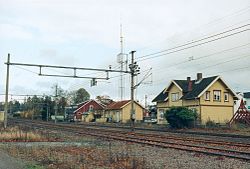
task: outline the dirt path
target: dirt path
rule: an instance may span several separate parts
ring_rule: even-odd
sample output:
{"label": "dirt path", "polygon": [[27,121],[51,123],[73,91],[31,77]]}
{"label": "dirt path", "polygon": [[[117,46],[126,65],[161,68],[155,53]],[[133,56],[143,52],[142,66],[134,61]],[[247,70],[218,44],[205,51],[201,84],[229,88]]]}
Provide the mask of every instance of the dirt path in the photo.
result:
{"label": "dirt path", "polygon": [[16,158],[11,157],[5,153],[0,151],[0,169],[24,169],[26,168],[24,162],[23,164],[20,160],[14,159]]}

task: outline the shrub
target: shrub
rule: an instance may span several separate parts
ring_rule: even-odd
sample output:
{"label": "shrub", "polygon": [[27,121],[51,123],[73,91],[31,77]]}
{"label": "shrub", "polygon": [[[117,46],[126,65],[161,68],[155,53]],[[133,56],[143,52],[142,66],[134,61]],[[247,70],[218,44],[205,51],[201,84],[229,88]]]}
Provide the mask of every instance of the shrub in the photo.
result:
{"label": "shrub", "polygon": [[206,122],[206,127],[210,127],[210,128],[214,127],[218,127],[218,126],[215,122],[210,119],[209,118]]}
{"label": "shrub", "polygon": [[196,111],[191,110],[186,107],[172,107],[166,111],[165,115],[166,119],[172,128],[177,128],[192,127],[197,117],[197,115]]}

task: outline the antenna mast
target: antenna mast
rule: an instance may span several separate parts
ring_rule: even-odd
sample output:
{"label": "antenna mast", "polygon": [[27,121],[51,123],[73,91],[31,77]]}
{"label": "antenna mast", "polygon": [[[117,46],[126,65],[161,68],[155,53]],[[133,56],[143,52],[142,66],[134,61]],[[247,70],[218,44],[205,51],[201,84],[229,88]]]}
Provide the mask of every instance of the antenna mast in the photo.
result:
{"label": "antenna mast", "polygon": [[[121,71],[122,71],[123,71],[124,57],[125,55],[123,51],[123,43],[122,28],[122,24],[120,24],[120,52],[117,56],[117,61],[120,65],[120,67]],[[120,96],[120,100],[123,100],[123,94],[124,90],[123,81],[123,73],[121,72],[120,75],[120,83],[119,90]]]}

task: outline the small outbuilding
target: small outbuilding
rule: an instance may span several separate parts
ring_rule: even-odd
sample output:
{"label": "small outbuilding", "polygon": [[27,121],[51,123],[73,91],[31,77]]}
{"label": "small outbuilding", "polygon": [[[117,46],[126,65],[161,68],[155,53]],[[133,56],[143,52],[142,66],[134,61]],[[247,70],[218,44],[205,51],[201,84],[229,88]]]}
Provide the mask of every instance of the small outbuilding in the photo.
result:
{"label": "small outbuilding", "polygon": [[[105,111],[104,116],[105,117],[111,122],[118,122],[125,123],[130,122],[131,116],[131,102],[132,104],[131,100],[125,100],[121,101],[115,102],[107,106]],[[134,100],[135,118],[135,122],[142,122],[143,120],[143,115],[145,108],[137,102],[135,101]]]}
{"label": "small outbuilding", "polygon": [[90,115],[94,117],[93,118],[97,117],[101,117],[103,114],[105,106],[101,104],[94,100],[90,100],[83,102],[78,105],[78,110],[77,108],[74,112],[74,117],[76,121],[89,121],[89,118],[86,116]]}

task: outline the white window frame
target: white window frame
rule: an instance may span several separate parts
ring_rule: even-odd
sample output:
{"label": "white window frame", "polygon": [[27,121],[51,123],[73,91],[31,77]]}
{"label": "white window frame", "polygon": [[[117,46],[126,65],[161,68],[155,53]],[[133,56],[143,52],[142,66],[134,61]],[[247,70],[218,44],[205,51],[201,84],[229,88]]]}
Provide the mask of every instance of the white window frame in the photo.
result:
{"label": "white window frame", "polygon": [[213,93],[213,100],[216,101],[221,101],[221,90],[214,90]]}
{"label": "white window frame", "polygon": [[179,99],[179,93],[178,92],[176,93],[171,93],[171,101],[174,102],[178,101]]}
{"label": "white window frame", "polygon": [[204,97],[204,98],[206,101],[210,101],[210,91],[206,91]]}
{"label": "white window frame", "polygon": [[[229,92],[224,92],[224,100],[225,102],[229,102]],[[227,98],[226,99],[226,97],[227,97]]]}
{"label": "white window frame", "polygon": [[89,108],[89,112],[94,110],[94,106],[92,105],[90,105]]}
{"label": "white window frame", "polygon": [[159,119],[164,119],[165,110],[163,109],[159,109]]}

